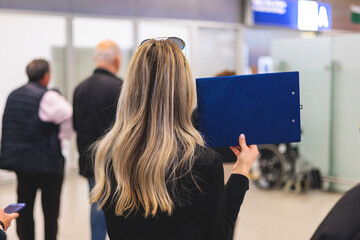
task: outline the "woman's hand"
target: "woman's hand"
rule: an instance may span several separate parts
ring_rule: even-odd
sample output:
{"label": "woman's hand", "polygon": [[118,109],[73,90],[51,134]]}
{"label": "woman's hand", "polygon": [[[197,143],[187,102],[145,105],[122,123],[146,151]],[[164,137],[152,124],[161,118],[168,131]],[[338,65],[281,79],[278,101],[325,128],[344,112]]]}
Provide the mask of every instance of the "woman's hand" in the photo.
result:
{"label": "woman's hand", "polygon": [[235,147],[230,147],[231,149],[237,157],[237,160],[233,167],[233,173],[237,174],[241,174],[247,177],[250,171],[252,165],[257,157],[259,153],[258,149],[256,145],[253,145],[247,146],[244,134],[241,134],[239,138],[239,146]]}
{"label": "woman's hand", "polygon": [[[8,214],[4,212],[4,209],[0,208],[0,221],[2,221],[5,227],[4,231],[6,231],[11,224],[11,221],[17,218],[19,215],[18,213],[14,213]],[[0,228],[2,228],[1,225]]]}

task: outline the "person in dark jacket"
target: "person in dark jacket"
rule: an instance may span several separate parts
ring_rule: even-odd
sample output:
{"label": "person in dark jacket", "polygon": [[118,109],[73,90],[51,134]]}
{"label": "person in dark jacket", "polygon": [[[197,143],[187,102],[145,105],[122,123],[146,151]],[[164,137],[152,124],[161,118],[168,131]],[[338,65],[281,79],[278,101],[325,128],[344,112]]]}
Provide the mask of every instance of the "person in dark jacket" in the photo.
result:
{"label": "person in dark jacket", "polygon": [[6,240],[6,235],[5,231],[10,227],[11,223],[12,220],[16,219],[19,215],[18,213],[14,213],[8,214],[4,212],[4,209],[0,208],[0,240]]}
{"label": "person in dark jacket", "polygon": [[17,174],[17,186],[18,202],[26,203],[26,207],[22,210],[21,215],[17,220],[17,234],[21,240],[35,240],[33,209],[37,190],[41,189],[42,205],[44,214],[45,230],[45,240],[55,240],[57,235],[58,228],[57,221],[59,215],[60,197],[63,178],[64,164],[64,158],[61,152],[61,139],[71,137],[72,129],[71,125],[72,119],[72,106],[57,92],[48,90],[47,87],[50,80],[50,69],[49,64],[46,60],[40,59],[35,59],[27,65],[26,70],[29,80],[27,84],[15,90],[8,96],[3,117],[0,163],[0,168],[13,171]]}
{"label": "person in dark jacket", "polygon": [[237,159],[225,188],[224,183],[224,174],[221,157],[210,149],[205,148],[203,139],[191,122],[191,113],[196,99],[195,86],[187,60],[181,50],[185,44],[181,39],[172,37],[165,39],[150,39],[143,41],[130,62],[127,76],[119,100],[116,120],[112,128],[96,145],[95,170],[96,185],[91,193],[91,202],[98,201],[105,213],[110,240],[183,240],[187,239],[216,240],[226,240],[231,236],[238,213],[249,184],[247,177],[252,164],[258,155],[257,145],[247,145],[243,134],[240,135],[238,147],[231,147]]}
{"label": "person in dark jacket", "polygon": [[344,194],[344,195],[336,204],[321,223],[316,230],[311,239],[312,240],[360,240],[360,183]]}
{"label": "person in dark jacket", "polygon": [[[104,135],[106,131],[110,128],[115,118],[117,104],[117,100],[119,96],[122,84],[122,80],[115,76],[120,67],[120,48],[112,41],[107,40],[98,44],[96,48],[94,58],[96,65],[96,69],[92,75],[77,86],[74,93],[73,104],[74,111],[73,124],[74,128],[77,133],[77,144],[79,155],[79,166],[80,174],[88,179],[89,187],[90,192],[93,188],[94,184],[93,161],[91,146],[97,140]],[[102,211],[97,209],[97,203],[91,205],[91,230],[92,240],[104,240],[106,236],[106,224],[104,215]]]}

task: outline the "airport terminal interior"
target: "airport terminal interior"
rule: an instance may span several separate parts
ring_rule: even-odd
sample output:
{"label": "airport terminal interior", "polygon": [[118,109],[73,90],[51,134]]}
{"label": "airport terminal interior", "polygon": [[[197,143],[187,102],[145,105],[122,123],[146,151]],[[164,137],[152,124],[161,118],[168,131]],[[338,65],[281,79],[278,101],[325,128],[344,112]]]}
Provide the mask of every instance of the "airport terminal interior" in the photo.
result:
{"label": "airport terminal interior", "polygon": [[[72,104],[75,87],[92,74],[95,68],[94,53],[97,44],[104,40],[111,40],[119,46],[121,53],[121,66],[116,75],[125,81],[130,60],[143,40],[162,37],[179,37],[186,43],[182,51],[191,66],[193,79],[213,77],[225,70],[232,71],[237,75],[267,74],[282,72],[299,72],[301,142],[273,143],[259,145],[259,154],[249,174],[250,184],[236,222],[233,240],[299,240],[310,239],[320,224],[343,195],[358,184],[360,180],[360,29],[360,2],[356,0],[206,0],[167,1],[163,0],[109,0],[105,1],[75,0],[58,1],[54,0],[0,0],[0,115],[3,116],[7,98],[13,90],[27,83],[26,66],[34,59],[45,59],[50,63],[51,75],[49,87],[60,92]],[[57,240],[91,240],[89,192],[88,180],[79,174],[78,154],[75,134],[71,139],[62,141],[62,153],[65,158],[65,171],[61,198]],[[17,202],[17,180],[14,172],[0,169],[0,207],[4,209],[8,205]],[[38,191],[34,209],[36,240],[44,239],[44,220],[41,205],[41,193]],[[18,240],[15,220],[6,232],[8,240]],[[224,169],[226,182],[232,171],[233,163],[225,162]]]}

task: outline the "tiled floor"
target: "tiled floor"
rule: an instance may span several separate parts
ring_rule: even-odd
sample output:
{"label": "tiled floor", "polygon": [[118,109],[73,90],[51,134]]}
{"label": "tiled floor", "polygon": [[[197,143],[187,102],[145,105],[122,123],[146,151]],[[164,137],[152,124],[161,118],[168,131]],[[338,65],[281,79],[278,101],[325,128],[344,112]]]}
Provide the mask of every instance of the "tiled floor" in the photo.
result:
{"label": "tiled floor", "polygon": [[[302,195],[294,195],[281,191],[261,191],[252,186],[247,194],[236,225],[235,235],[234,239],[239,240],[303,240],[308,239],[321,221],[334,204],[341,196],[341,194],[327,193],[315,191]],[[90,240],[88,190],[87,181],[83,178],[76,175],[66,177],[63,188],[62,197],[61,214],[59,224],[59,240]],[[0,206],[5,206],[16,201],[15,185],[12,184],[0,186]],[[43,220],[40,201],[37,201],[35,208],[36,234],[38,240],[43,240]],[[17,240],[14,225],[8,231],[8,240]],[[231,170],[231,166],[227,165],[225,168],[226,178]]]}

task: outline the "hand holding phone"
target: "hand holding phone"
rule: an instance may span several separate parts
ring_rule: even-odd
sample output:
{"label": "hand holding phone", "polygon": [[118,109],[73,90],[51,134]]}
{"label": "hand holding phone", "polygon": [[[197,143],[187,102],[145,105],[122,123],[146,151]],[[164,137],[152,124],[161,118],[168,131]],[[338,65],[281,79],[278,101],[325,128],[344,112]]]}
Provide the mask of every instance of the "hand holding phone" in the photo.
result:
{"label": "hand holding phone", "polygon": [[25,203],[17,203],[15,204],[11,204],[7,206],[4,210],[4,212],[10,214],[10,213],[14,213],[19,211],[25,207]]}
{"label": "hand holding phone", "polygon": [[4,209],[0,208],[0,229],[3,229],[1,230],[6,231],[11,224],[12,220],[16,219],[16,218],[20,215],[16,212],[19,211],[26,206],[25,205],[24,203],[19,203],[21,204],[12,204],[8,206]]}

